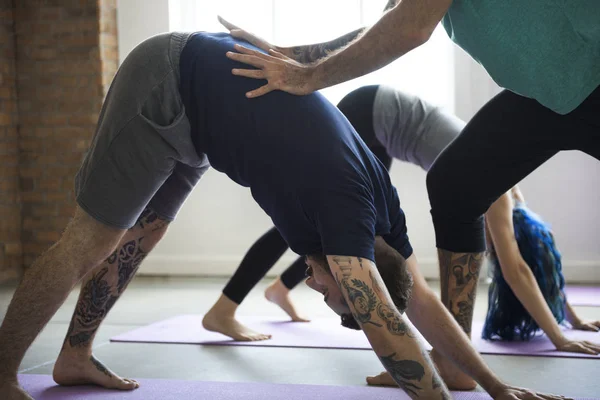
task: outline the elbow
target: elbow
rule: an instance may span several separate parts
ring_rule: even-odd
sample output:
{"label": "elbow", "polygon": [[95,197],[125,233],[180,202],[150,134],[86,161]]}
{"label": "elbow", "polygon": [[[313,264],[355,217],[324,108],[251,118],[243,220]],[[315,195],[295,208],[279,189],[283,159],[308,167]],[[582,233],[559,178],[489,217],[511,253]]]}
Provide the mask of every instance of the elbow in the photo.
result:
{"label": "elbow", "polygon": [[523,262],[519,262],[517,263],[511,264],[507,267],[502,269],[502,274],[505,280],[511,288],[515,285],[526,281],[526,278],[531,272],[528,266]]}
{"label": "elbow", "polygon": [[433,33],[433,29],[425,28],[426,29],[421,29],[417,31],[417,33],[413,35],[412,41],[414,46],[413,48],[419,47],[420,46],[426,43],[431,37]]}

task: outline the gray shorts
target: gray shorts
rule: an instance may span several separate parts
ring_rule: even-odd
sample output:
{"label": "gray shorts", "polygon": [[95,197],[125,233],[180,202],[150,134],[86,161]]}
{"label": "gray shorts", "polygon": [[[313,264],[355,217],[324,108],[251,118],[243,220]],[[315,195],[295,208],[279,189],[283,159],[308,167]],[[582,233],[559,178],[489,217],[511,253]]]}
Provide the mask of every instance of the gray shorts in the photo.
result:
{"label": "gray shorts", "polygon": [[94,137],[85,159],[76,177],[75,188],[79,206],[100,222],[118,228],[127,229],[133,226],[144,209],[149,205],[160,217],[172,221],[192,189],[209,167],[206,155],[197,153],[192,143],[190,126],[179,92],[179,56],[190,34],[182,33],[169,33],[155,36],[139,44],[126,58],[117,72],[103,105]]}

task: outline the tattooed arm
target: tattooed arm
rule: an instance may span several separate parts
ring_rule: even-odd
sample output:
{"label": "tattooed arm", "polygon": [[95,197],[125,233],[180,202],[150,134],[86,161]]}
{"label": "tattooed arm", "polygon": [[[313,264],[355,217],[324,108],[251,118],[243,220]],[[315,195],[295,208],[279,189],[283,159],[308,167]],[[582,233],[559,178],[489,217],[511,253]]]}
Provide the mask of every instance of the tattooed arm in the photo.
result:
{"label": "tattooed arm", "polygon": [[[285,47],[273,45],[261,38],[249,32],[244,30],[222,18],[223,17],[219,17],[219,22],[230,31],[233,36],[244,40],[266,51],[273,49],[298,62],[305,64],[310,64],[330,54],[332,51],[340,49],[355,40],[362,33],[367,29],[361,28],[341,36],[331,41],[316,44]],[[383,11],[386,12],[391,9],[397,4],[398,0],[388,0],[388,1]]]}
{"label": "tattooed arm", "polygon": [[397,310],[375,266],[371,261],[354,257],[340,256],[327,256],[328,264],[353,315],[361,327],[386,370],[390,373],[395,382],[412,398],[441,399],[450,399],[449,391],[441,381],[427,353]]}

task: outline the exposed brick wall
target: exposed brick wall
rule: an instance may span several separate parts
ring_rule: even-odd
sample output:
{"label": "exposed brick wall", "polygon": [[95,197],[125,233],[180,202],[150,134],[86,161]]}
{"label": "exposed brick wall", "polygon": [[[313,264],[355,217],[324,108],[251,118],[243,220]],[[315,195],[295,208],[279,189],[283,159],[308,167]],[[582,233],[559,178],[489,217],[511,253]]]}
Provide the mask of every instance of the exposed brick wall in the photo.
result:
{"label": "exposed brick wall", "polygon": [[15,55],[14,17],[12,0],[0,0],[0,282],[13,278],[19,273],[22,262],[21,241],[20,236],[21,232],[18,147],[18,123]]}
{"label": "exposed brick wall", "polygon": [[19,122],[19,148],[22,209],[22,244],[25,266],[30,265],[33,260],[59,238],[74,210],[74,178],[93,135],[107,84],[117,67],[108,57],[116,46],[116,0],[19,0],[15,2],[15,20]]}

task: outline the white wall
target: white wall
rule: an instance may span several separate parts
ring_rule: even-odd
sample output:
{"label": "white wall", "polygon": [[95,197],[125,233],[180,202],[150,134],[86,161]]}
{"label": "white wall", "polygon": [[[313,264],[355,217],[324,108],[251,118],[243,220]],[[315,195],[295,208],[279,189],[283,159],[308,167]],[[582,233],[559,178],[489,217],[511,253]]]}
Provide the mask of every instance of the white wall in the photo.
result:
{"label": "white wall", "polygon": [[[212,170],[205,176],[191,195],[164,239],[143,264],[141,273],[160,274],[230,275],[252,243],[271,226],[270,220],[251,198],[249,191],[236,185],[225,176]],[[545,217],[554,227],[559,245],[563,253],[566,275],[570,279],[600,281],[600,211],[597,207],[600,202],[600,163],[578,152],[568,152],[555,157],[523,182],[522,189],[532,208]],[[436,250],[425,185],[425,174],[418,167],[397,162],[392,167],[392,180],[398,189],[402,206],[407,214],[409,235],[426,277],[437,277]],[[122,58],[138,43],[153,34],[168,31],[169,17],[167,0],[119,0],[119,50]],[[498,89],[483,70],[458,48],[455,51],[454,77],[456,81],[455,108],[457,115],[468,120]],[[270,274],[279,273],[294,256],[289,251]]]}

